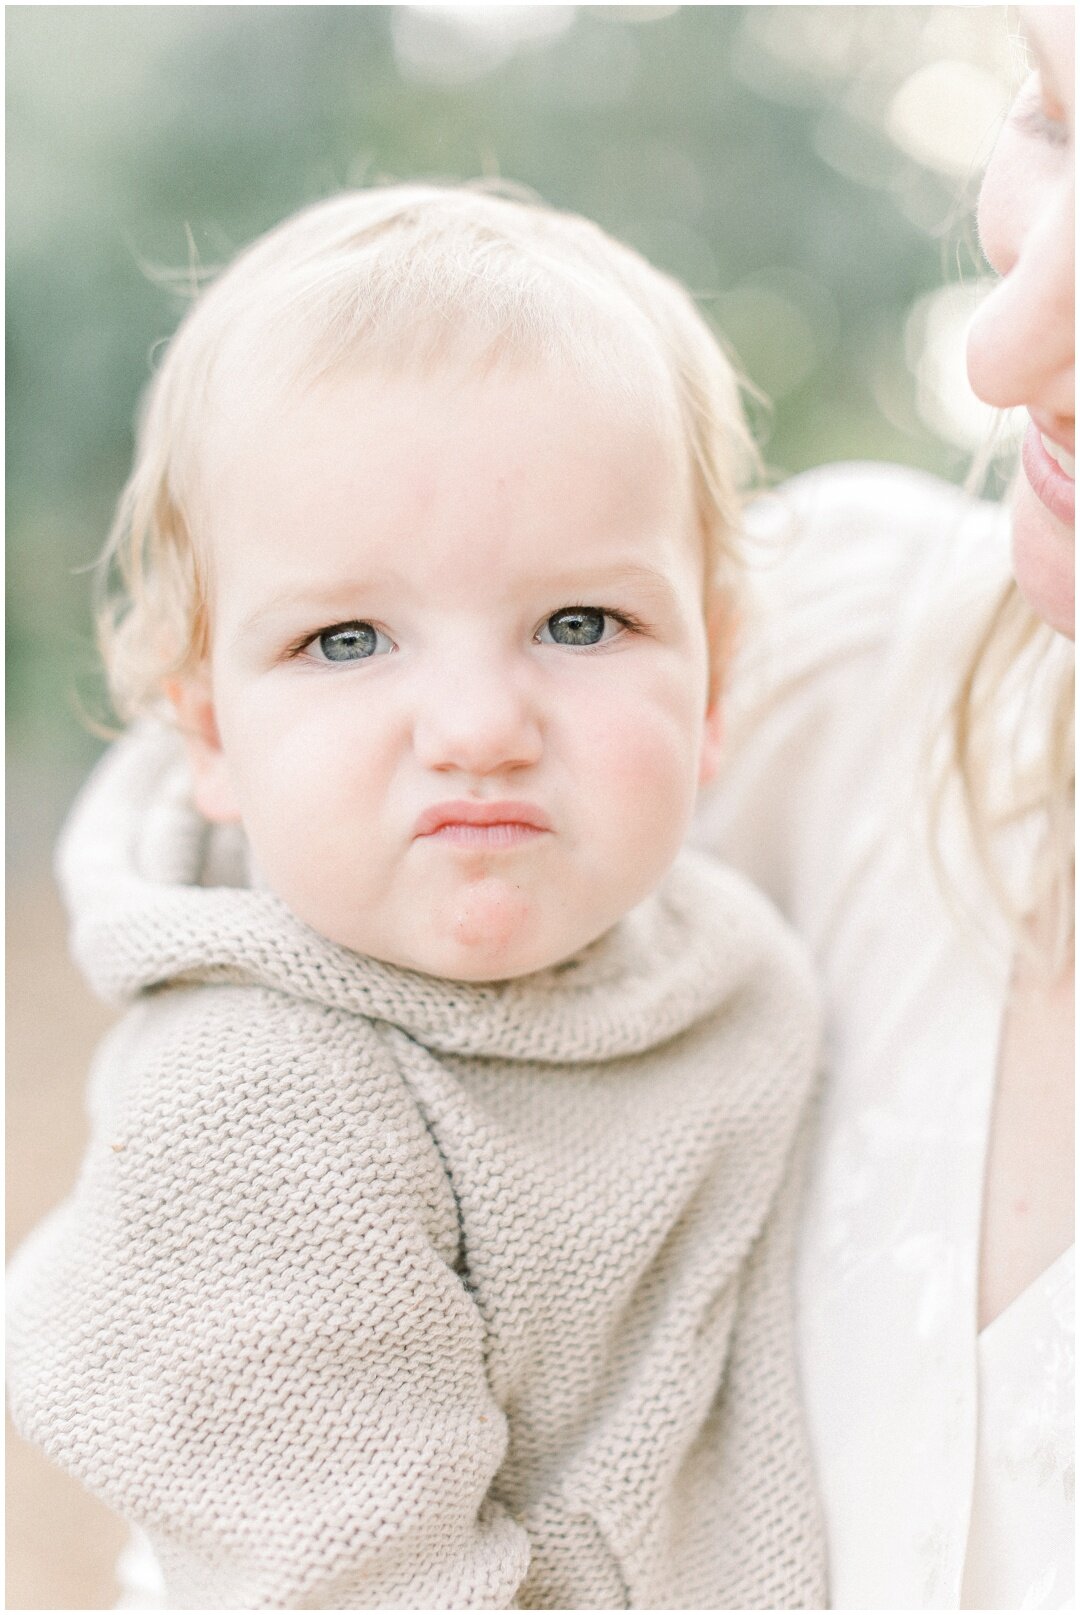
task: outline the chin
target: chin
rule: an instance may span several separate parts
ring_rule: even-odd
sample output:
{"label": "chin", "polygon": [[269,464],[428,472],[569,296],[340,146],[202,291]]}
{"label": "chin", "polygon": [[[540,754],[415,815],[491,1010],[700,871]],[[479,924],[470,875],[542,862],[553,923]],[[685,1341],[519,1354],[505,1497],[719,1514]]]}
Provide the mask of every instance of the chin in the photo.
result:
{"label": "chin", "polygon": [[495,959],[483,962],[470,960],[451,962],[451,968],[444,970],[427,970],[422,972],[444,981],[478,986],[495,985],[524,978],[534,973],[535,967],[531,964],[521,965],[517,968],[512,968],[504,961]]}
{"label": "chin", "polygon": [[488,946],[481,944],[463,948],[450,942],[443,948],[426,948],[416,956],[386,961],[441,980],[477,985],[494,984],[519,979],[535,973],[559,961],[537,954],[534,949],[527,952],[509,949],[494,942]]}
{"label": "chin", "polygon": [[477,983],[511,980],[539,971],[571,955],[581,944],[552,916],[549,906],[524,885],[504,875],[490,874],[452,887],[428,908],[423,926],[413,931],[416,945],[409,948],[412,958],[400,961],[423,973],[450,980]]}
{"label": "chin", "polygon": [[1013,567],[1018,587],[1032,609],[1057,632],[1072,640],[1075,636],[1074,595],[1075,573],[1075,531],[1052,515],[1041,502],[1024,478],[1018,486],[1013,509],[1012,534]]}

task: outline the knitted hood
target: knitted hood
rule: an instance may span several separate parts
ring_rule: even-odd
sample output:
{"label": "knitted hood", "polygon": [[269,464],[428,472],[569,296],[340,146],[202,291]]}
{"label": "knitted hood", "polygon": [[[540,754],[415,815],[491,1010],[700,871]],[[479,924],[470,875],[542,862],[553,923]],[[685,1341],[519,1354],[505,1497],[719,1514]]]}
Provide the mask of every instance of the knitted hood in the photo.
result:
{"label": "knitted hood", "polygon": [[739,877],[699,853],[683,852],[659,891],[574,959],[526,978],[484,985],[448,981],[381,963],[327,941],[296,918],[275,895],[252,884],[247,844],[238,828],[209,825],[195,809],[182,745],[173,730],[157,723],[138,726],[104,757],[75,805],[58,851],[58,875],[72,919],[72,952],[96,993],[116,1005],[168,983],[260,983],[293,996],[397,1025],[428,1048],[443,1053],[561,1063],[586,1062],[640,1053],[680,1034],[719,1006],[760,969],[786,968],[811,985],[798,945],[784,933],[768,903]]}

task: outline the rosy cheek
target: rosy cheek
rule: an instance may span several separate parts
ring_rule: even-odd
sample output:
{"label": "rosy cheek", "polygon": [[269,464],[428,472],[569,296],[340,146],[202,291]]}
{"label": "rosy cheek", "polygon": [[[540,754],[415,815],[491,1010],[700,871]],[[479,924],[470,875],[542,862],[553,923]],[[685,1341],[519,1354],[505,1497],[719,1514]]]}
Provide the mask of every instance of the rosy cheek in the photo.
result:
{"label": "rosy cheek", "polygon": [[588,771],[604,793],[624,801],[635,817],[651,818],[653,809],[664,814],[696,784],[697,754],[694,743],[696,727],[692,713],[687,711],[684,694],[680,691],[666,698],[654,692],[652,699],[612,701],[592,712],[591,719],[582,735]]}

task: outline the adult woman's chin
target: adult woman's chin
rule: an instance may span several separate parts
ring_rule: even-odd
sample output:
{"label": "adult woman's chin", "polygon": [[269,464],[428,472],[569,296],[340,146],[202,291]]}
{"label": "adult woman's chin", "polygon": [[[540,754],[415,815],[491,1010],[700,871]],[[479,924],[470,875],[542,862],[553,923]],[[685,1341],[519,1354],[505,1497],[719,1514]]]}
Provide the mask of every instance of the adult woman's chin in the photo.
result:
{"label": "adult woman's chin", "polygon": [[[1035,491],[1038,484],[1047,492],[1041,473],[1044,469],[1025,442],[1024,468],[1017,477],[1012,496],[1012,543],[1013,567],[1018,587],[1032,609],[1056,631],[1073,640],[1075,634],[1074,595],[1075,571],[1075,526],[1052,512],[1047,502]],[[1064,481],[1064,473],[1050,460],[1059,480]],[[1040,442],[1037,449],[1044,458],[1049,458]],[[1032,427],[1029,438],[1037,435]]]}

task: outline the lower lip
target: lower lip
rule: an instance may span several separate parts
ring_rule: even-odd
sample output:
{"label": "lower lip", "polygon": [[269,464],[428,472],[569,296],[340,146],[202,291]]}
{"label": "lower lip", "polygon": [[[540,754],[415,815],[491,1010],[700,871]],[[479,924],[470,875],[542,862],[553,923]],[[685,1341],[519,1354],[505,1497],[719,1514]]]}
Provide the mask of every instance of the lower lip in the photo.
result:
{"label": "lower lip", "polygon": [[1075,483],[1047,452],[1038,429],[1032,421],[1028,427],[1023,440],[1022,459],[1025,474],[1035,494],[1056,519],[1070,527],[1075,525]]}
{"label": "lower lip", "polygon": [[421,839],[433,842],[446,843],[474,850],[493,851],[518,847],[544,836],[547,832],[526,824],[508,822],[485,825],[454,823],[445,825]]}

